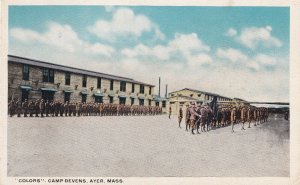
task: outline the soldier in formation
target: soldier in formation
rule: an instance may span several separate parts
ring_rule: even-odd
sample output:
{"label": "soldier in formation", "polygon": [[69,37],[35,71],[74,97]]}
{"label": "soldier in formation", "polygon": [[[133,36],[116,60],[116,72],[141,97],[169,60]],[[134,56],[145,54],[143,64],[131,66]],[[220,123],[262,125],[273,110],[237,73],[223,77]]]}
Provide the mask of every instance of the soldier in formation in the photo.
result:
{"label": "soldier in formation", "polygon": [[8,109],[10,117],[13,117],[16,113],[18,117],[21,117],[21,113],[25,115],[23,117],[31,117],[56,117],[61,116],[59,117],[84,116],[131,116],[154,115],[158,115],[162,114],[162,108],[158,106],[153,106],[131,105],[99,103],[73,102],[52,101],[40,99],[28,101],[26,98],[22,103],[20,99],[12,99],[8,105]]}
{"label": "soldier in formation", "polygon": [[[207,132],[213,129],[224,127],[231,125],[232,132],[234,132],[234,128],[235,124],[242,123],[242,130],[245,130],[244,124],[248,122],[248,128],[251,128],[251,122],[253,121],[255,126],[263,123],[268,121],[268,115],[269,117],[268,109],[264,107],[259,107],[261,108],[256,107],[244,106],[219,106],[216,112],[216,115],[214,115],[212,110],[208,104],[198,104],[196,107],[194,103],[186,104],[185,115],[186,131],[191,130],[192,134],[195,129],[197,129],[197,133],[200,126],[202,132]],[[178,118],[182,119],[181,116],[182,114],[179,109]]]}

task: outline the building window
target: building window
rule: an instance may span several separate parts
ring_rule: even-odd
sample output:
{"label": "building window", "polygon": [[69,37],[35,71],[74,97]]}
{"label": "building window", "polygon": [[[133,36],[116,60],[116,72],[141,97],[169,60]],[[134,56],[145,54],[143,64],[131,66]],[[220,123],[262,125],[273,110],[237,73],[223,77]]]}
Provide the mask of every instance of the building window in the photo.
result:
{"label": "building window", "polygon": [[111,103],[112,105],[113,101],[113,97],[110,96],[109,99],[109,103]]}
{"label": "building window", "polygon": [[149,95],[153,94],[152,93],[152,90],[150,86],[149,88]]}
{"label": "building window", "polygon": [[69,93],[65,92],[64,95],[64,100],[65,104],[66,102],[70,102],[70,97],[71,93]]}
{"label": "building window", "polygon": [[115,81],[111,80],[110,81],[110,90],[113,90],[113,82]]}
{"label": "building window", "polygon": [[126,92],[126,82],[122,81],[120,83],[120,91],[125,92]]}
{"label": "building window", "polygon": [[190,97],[193,97],[193,94],[190,94]]}
{"label": "building window", "polygon": [[67,72],[65,74],[65,85],[70,85],[70,74],[71,73]]}
{"label": "building window", "polygon": [[85,103],[87,98],[87,95],[86,94],[82,94],[82,103]]}
{"label": "building window", "polygon": [[97,88],[100,89],[101,89],[101,78],[99,76],[97,79]]}
{"label": "building window", "polygon": [[144,104],[144,99],[139,99],[139,105],[143,106]]}
{"label": "building window", "polygon": [[166,101],[162,101],[162,107],[165,108],[166,106]]}
{"label": "building window", "polygon": [[150,100],[148,100],[148,105],[151,106],[152,101]]}
{"label": "building window", "polygon": [[50,69],[43,69],[43,82],[47,82],[54,83],[54,70]]}
{"label": "building window", "polygon": [[82,77],[82,87],[86,87],[87,85],[87,77],[88,76],[84,75]]}
{"label": "building window", "polygon": [[95,103],[103,103],[103,97],[101,96],[95,96]]}
{"label": "building window", "polygon": [[134,103],[134,98],[131,98],[131,105],[135,104]]}
{"label": "building window", "polygon": [[23,80],[29,80],[29,66],[27,65],[23,65]]}
{"label": "building window", "polygon": [[135,89],[135,84],[132,84],[132,91],[130,92],[134,93]]}
{"label": "building window", "polygon": [[144,94],[144,85],[142,83],[140,86],[140,93],[143,94]]}
{"label": "building window", "polygon": [[155,106],[159,107],[157,106],[159,106],[159,102],[157,102],[159,101],[155,102]]}
{"label": "building window", "polygon": [[49,100],[47,101],[53,101],[54,99],[54,92],[50,91],[42,91],[42,99],[45,101]]}
{"label": "building window", "polygon": [[124,97],[120,97],[119,100],[119,104],[121,104],[125,105],[126,101],[126,98]]}

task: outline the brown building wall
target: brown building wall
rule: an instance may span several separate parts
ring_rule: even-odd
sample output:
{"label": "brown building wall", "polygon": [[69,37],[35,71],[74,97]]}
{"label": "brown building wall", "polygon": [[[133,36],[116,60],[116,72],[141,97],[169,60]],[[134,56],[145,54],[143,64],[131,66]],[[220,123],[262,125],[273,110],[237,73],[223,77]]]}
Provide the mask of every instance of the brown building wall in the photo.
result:
{"label": "brown building wall", "polygon": [[[92,95],[100,90],[101,93],[105,93],[107,94],[111,92],[115,93],[114,99],[114,103],[117,104],[119,103],[119,95],[126,95],[126,104],[131,104],[131,100],[130,96],[134,94],[136,96],[134,104],[138,106],[139,102],[138,96],[140,95],[140,84],[134,84],[135,88],[134,93],[132,93],[132,83],[126,82],[126,92],[120,92],[120,81],[114,80],[114,84],[113,91],[110,91],[110,79],[101,78],[101,88],[97,90],[97,77],[91,76],[87,76],[87,86],[82,88],[82,81],[83,75],[79,74],[71,73],[70,78],[70,85],[65,84],[65,71],[54,70],[54,83],[47,83],[43,82],[42,67],[29,66],[29,81],[22,80],[22,76],[23,64],[9,62],[8,69],[8,89],[9,99],[12,97],[17,98],[21,98],[22,94],[21,85],[31,86],[33,90],[30,90],[28,98],[33,100],[37,99],[41,99],[42,95],[40,88],[44,88],[44,87],[56,89],[58,91],[54,93],[54,100],[64,101],[65,94],[64,90],[71,90],[72,92],[70,95],[70,101],[80,102],[82,98],[81,92],[84,90],[88,93],[87,98],[87,102],[94,102],[96,98]],[[145,96],[144,105],[148,105],[148,98],[153,98],[149,94],[149,86],[145,85],[144,98]],[[109,98],[107,95],[103,97],[103,103],[109,103]],[[151,105],[155,105],[155,101],[152,99]],[[152,95],[155,89],[152,86]]]}

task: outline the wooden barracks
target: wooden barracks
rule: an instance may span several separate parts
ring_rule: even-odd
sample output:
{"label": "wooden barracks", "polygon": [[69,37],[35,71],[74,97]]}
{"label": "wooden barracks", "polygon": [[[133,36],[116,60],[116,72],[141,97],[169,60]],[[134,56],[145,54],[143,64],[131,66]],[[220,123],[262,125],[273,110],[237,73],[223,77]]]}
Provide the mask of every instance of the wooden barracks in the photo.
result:
{"label": "wooden barracks", "polygon": [[8,98],[19,98],[23,101],[26,99],[41,99],[65,101],[86,102],[97,102],[121,104],[134,105],[157,106],[166,107],[166,100],[154,94],[154,85],[149,84],[137,81],[133,79],[124,77],[107,74],[60,65],[11,55],[8,55]]}

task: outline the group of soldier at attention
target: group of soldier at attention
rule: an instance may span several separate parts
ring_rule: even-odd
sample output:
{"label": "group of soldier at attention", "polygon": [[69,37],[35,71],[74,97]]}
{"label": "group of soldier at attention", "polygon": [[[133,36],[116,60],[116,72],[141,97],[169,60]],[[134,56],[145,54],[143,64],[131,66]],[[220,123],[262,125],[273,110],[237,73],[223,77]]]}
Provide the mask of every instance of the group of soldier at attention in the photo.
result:
{"label": "group of soldier at attention", "polygon": [[[234,132],[234,125],[242,122],[242,130],[245,130],[244,125],[248,123],[248,128],[250,128],[251,123],[253,120],[254,126],[261,124],[268,121],[268,109],[264,107],[259,107],[243,106],[245,105],[239,106],[219,106],[215,115],[213,111],[209,105],[205,104],[203,105],[192,103],[186,105],[185,113],[185,117],[186,131],[190,130],[193,135],[195,129],[199,134],[199,127],[201,130],[201,132],[205,132],[214,129],[231,125],[232,127],[232,132]],[[178,118],[179,128],[183,118],[183,110],[181,105],[178,114]]]}
{"label": "group of soldier at attention", "polygon": [[162,114],[162,108],[157,106],[128,105],[119,104],[101,103],[70,102],[66,101],[65,103],[61,101],[50,101],[41,99],[28,101],[26,99],[23,103],[20,99],[16,100],[14,99],[9,102],[8,109],[10,117],[16,115],[20,118],[23,113],[23,117],[48,117],[53,116],[51,117],[63,116],[67,117],[68,116],[127,116],[132,115],[130,116],[139,115],[155,115]]}

